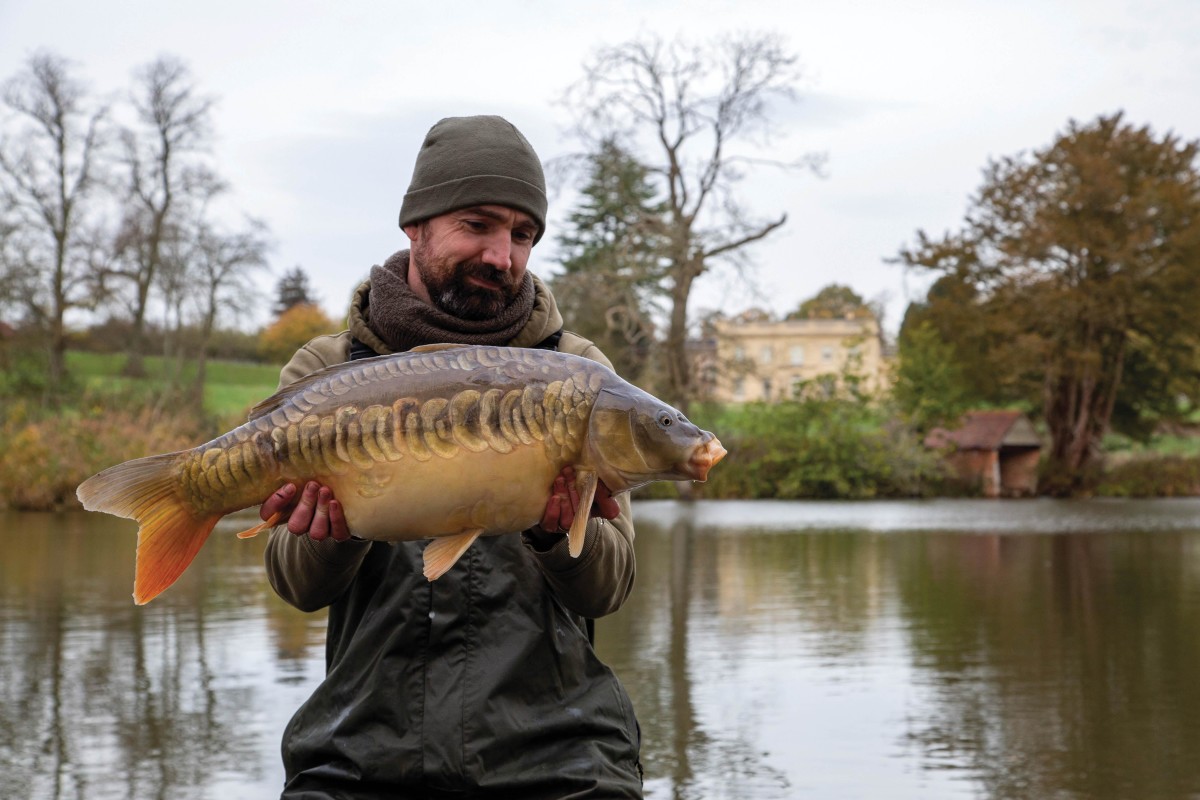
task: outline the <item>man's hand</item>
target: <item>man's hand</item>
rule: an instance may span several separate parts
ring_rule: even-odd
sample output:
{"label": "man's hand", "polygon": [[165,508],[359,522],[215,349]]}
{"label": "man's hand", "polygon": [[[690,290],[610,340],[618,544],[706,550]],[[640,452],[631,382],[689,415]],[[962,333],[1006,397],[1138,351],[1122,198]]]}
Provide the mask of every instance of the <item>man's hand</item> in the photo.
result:
{"label": "man's hand", "polygon": [[[542,532],[563,534],[569,530],[579,510],[579,497],[575,485],[575,472],[572,466],[566,466],[555,479],[543,517],[538,525]],[[611,520],[619,515],[620,507],[603,481],[598,481],[595,497],[591,508],[587,510],[589,516]]]}
{"label": "man's hand", "polygon": [[331,489],[314,481],[308,481],[301,492],[297,492],[297,486],[292,483],[286,484],[270,496],[260,507],[260,518],[268,521],[276,512],[280,513],[280,522],[286,519],[288,531],[297,536],[307,535],[314,541],[321,541],[329,537],[339,542],[349,540],[351,536],[339,501],[334,497]]}

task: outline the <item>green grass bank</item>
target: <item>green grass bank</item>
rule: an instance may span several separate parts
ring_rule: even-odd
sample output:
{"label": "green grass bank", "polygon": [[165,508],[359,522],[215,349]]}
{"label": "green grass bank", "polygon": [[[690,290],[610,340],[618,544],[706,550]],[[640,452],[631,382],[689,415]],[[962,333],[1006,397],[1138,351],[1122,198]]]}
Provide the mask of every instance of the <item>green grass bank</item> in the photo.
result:
{"label": "green grass bank", "polygon": [[202,403],[198,409],[194,399],[195,365],[150,356],[145,359],[145,377],[133,378],[122,375],[124,355],[69,351],[67,361],[70,378],[69,391],[55,409],[45,405],[38,389],[45,367],[32,357],[7,365],[0,386],[0,464],[0,506],[26,510],[48,510],[79,507],[74,492],[79,483],[95,472],[129,459],[192,447],[245,421],[247,410],[276,391],[279,366],[218,360],[208,362]]}

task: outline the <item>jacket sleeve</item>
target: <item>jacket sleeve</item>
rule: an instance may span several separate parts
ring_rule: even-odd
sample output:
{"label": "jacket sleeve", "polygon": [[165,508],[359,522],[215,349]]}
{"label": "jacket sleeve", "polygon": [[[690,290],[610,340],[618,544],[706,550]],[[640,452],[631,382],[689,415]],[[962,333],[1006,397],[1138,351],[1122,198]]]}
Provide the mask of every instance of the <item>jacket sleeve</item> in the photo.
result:
{"label": "jacket sleeve", "polygon": [[634,532],[628,496],[623,494],[616,497],[621,509],[620,515],[609,522],[595,517],[589,521],[583,550],[578,558],[570,557],[566,536],[561,537],[549,550],[539,551],[528,536],[524,537],[525,544],[535,555],[543,573],[558,597],[569,610],[585,617],[598,618],[617,611],[625,601],[632,589],[635,571],[633,540]]}
{"label": "jacket sleeve", "polygon": [[[366,541],[337,542],[331,539],[315,542],[308,537],[290,534],[285,525],[278,525],[270,531],[265,557],[266,572],[271,586],[283,600],[303,611],[313,611],[327,606],[341,594],[353,579],[371,543]],[[339,349],[344,349],[336,337],[320,337],[297,352],[281,372],[280,389],[315,371],[346,359]]]}
{"label": "jacket sleeve", "polygon": [[[523,536],[525,546],[534,553],[543,573],[558,597],[569,610],[585,617],[598,618],[617,611],[632,591],[635,571],[634,539],[635,535],[628,493],[615,496],[622,512],[611,521],[594,518],[589,521],[583,549],[578,558],[570,557],[566,536],[562,537],[546,550],[539,550],[528,535]],[[613,366],[595,345],[590,345],[580,355],[608,366]]]}

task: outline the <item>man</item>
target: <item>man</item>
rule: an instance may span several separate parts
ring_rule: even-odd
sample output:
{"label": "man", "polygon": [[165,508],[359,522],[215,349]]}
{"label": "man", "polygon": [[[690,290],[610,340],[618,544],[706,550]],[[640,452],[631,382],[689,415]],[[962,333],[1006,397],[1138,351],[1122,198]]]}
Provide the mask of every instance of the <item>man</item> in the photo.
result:
{"label": "man", "polygon": [[[437,582],[422,577],[423,542],[386,543],[355,540],[330,489],[311,482],[299,491],[289,485],[266,500],[260,512],[265,520],[278,510],[291,516],[271,533],[265,557],[269,579],[280,597],[303,611],[329,607],[326,678],[288,724],[282,746],[287,778],[283,798],[396,798],[419,797],[606,798],[641,797],[639,733],[628,696],[613,673],[594,656],[584,621],[618,610],[631,589],[634,574],[633,529],[627,500],[599,488],[593,509],[579,508],[569,467],[547,488],[548,500],[541,523],[519,535],[483,537]],[[412,247],[375,266],[352,300],[347,332],[317,338],[299,350],[281,374],[281,386],[334,363],[440,342],[548,347],[609,363],[593,344],[562,329],[562,318],[547,287],[525,269],[532,248],[545,232],[545,181],[537,154],[516,128],[500,117],[445,118],[428,131],[399,218]],[[577,513],[592,514],[581,556],[570,558],[563,534]]]}

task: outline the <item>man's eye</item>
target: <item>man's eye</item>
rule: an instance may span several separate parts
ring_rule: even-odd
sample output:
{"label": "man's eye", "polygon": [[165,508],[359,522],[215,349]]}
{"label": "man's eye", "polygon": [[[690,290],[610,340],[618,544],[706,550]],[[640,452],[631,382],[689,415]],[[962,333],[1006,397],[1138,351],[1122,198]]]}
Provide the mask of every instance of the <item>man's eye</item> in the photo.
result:
{"label": "man's eye", "polygon": [[531,242],[533,240],[534,236],[532,232],[524,231],[514,231],[513,236],[514,240],[521,243]]}

